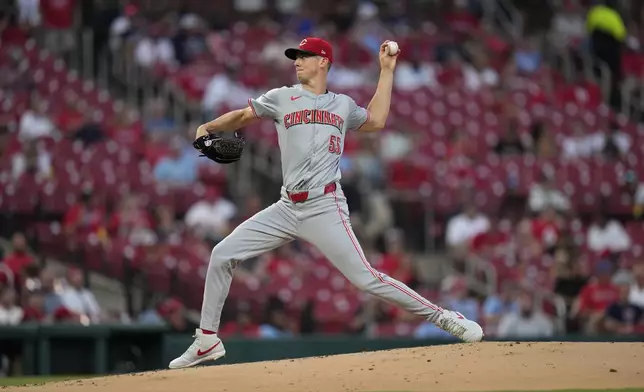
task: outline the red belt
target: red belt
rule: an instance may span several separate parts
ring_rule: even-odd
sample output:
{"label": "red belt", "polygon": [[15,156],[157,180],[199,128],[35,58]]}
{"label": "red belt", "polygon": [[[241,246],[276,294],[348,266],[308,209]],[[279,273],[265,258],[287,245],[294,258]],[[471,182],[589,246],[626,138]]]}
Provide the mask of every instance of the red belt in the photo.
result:
{"label": "red belt", "polygon": [[[287,194],[290,200],[295,203],[303,202],[308,200],[309,196],[309,191],[304,191],[306,192],[292,193],[287,192]],[[323,194],[327,194],[335,191],[337,187],[336,183],[334,182],[329,184],[328,184],[324,187]]]}

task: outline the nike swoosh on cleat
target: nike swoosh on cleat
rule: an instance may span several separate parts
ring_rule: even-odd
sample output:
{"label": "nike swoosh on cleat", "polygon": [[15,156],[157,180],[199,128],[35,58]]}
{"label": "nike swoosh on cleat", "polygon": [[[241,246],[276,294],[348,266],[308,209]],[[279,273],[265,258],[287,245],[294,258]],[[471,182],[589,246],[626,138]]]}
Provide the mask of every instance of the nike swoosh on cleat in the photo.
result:
{"label": "nike swoosh on cleat", "polygon": [[210,352],[220,344],[221,344],[221,341],[220,341],[208,349],[202,352],[203,351],[199,350],[197,352],[197,356],[202,356],[207,354]]}

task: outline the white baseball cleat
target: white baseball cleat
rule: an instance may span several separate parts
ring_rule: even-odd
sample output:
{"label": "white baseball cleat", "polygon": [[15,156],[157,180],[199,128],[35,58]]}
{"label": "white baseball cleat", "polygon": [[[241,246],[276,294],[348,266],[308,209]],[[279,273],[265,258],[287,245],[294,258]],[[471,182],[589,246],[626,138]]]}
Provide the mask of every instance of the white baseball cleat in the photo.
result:
{"label": "white baseball cleat", "polygon": [[457,312],[447,310],[443,310],[435,323],[435,325],[454,336],[466,342],[472,343],[481,341],[484,335],[481,326],[475,322],[467,319],[461,314]]}
{"label": "white baseball cleat", "polygon": [[226,352],[222,342],[216,334],[204,334],[200,329],[196,329],[194,336],[195,340],[191,346],[179,357],[170,362],[169,367],[171,369],[177,369],[191,367],[206,361],[219,359],[224,356]]}

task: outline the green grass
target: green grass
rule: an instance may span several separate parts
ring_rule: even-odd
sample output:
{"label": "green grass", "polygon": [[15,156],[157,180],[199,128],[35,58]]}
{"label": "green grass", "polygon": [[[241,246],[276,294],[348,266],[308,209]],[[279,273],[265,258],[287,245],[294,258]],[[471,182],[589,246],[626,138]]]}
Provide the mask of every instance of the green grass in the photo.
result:
{"label": "green grass", "polygon": [[38,385],[50,382],[71,380],[87,378],[92,376],[81,376],[73,375],[59,376],[53,375],[55,376],[32,376],[16,377],[0,378],[0,387],[13,386]]}

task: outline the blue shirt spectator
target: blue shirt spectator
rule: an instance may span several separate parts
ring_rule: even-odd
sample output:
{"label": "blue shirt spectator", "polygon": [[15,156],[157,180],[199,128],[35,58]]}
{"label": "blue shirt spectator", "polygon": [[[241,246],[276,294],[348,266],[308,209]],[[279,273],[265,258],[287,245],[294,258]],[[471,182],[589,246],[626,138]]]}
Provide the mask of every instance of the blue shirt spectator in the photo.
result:
{"label": "blue shirt spectator", "polygon": [[183,146],[175,142],[169,155],[160,159],[154,169],[154,176],[157,181],[177,185],[185,185],[193,183],[197,181],[198,167],[195,153],[190,154],[183,150]]}

